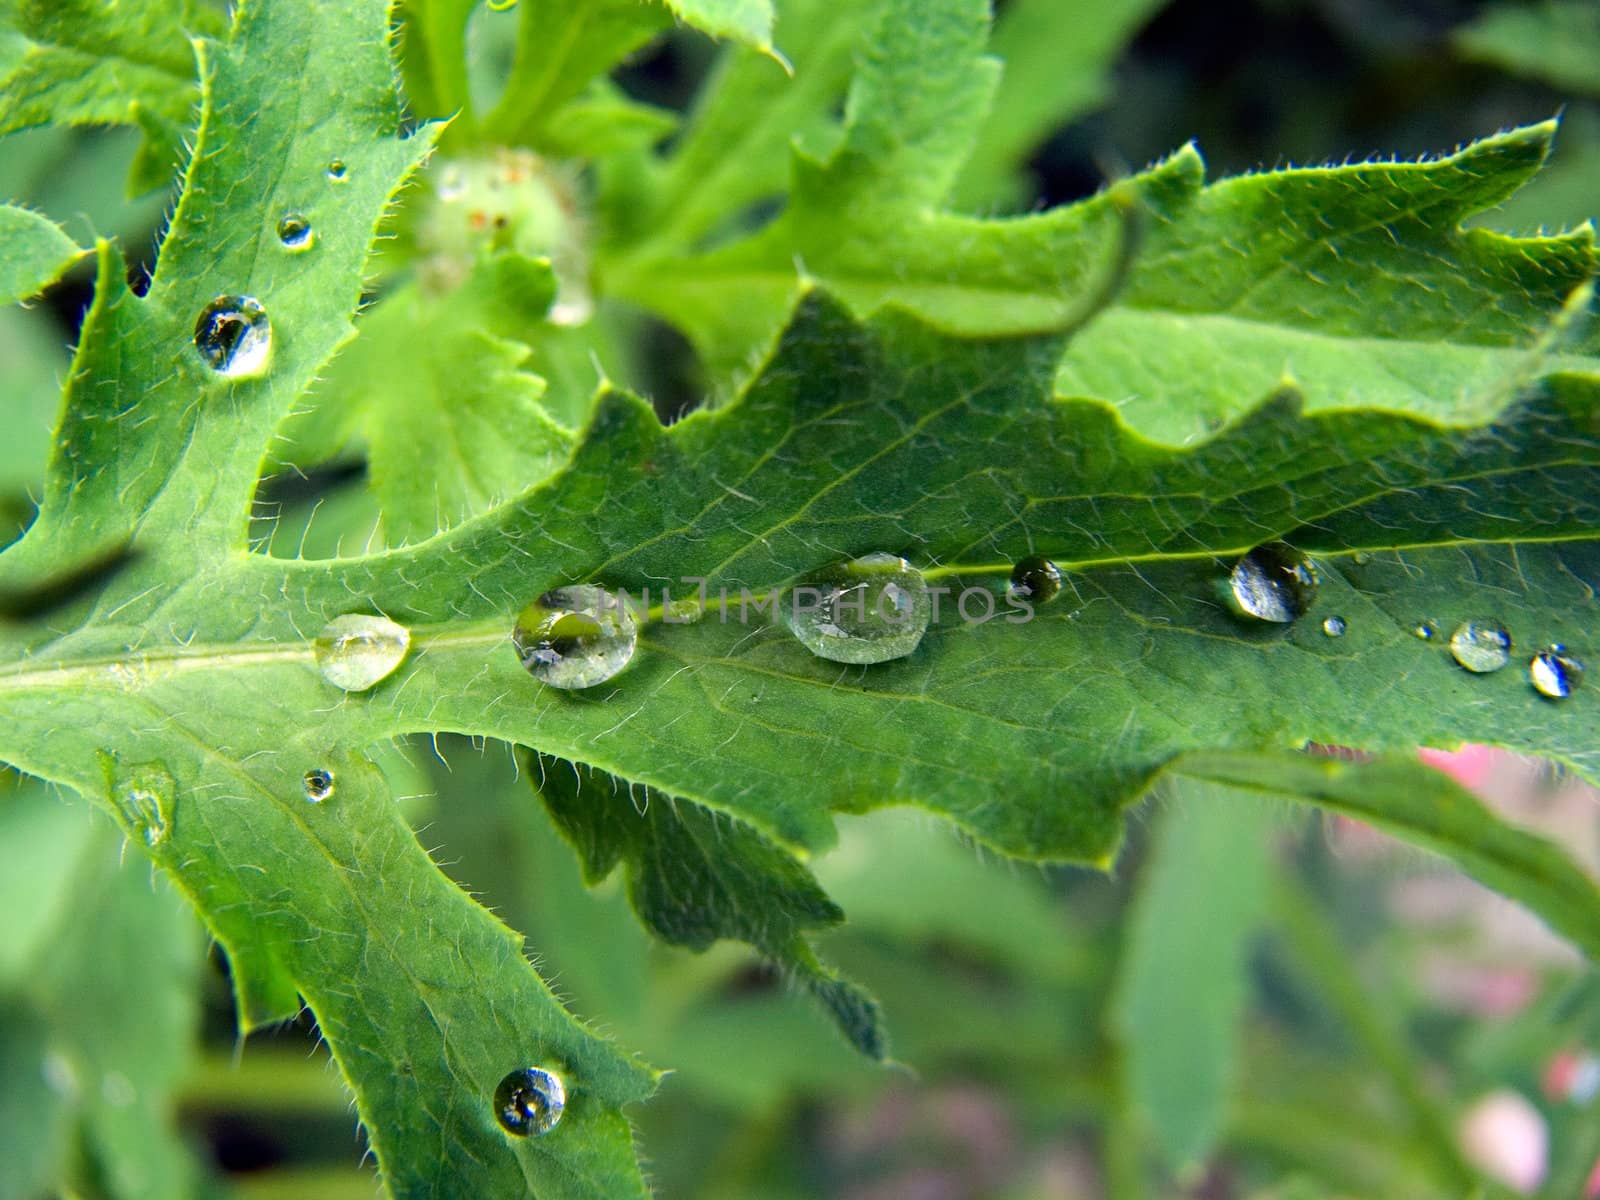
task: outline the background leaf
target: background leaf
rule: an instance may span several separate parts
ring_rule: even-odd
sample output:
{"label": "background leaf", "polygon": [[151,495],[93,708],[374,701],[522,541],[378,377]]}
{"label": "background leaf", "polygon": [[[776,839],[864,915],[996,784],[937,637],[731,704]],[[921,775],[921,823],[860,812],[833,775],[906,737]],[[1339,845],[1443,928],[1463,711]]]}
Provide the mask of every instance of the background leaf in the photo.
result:
{"label": "background leaf", "polygon": [[5,246],[0,256],[0,303],[9,304],[32,296],[61,275],[83,252],[58,226],[39,214],[10,205],[0,205],[0,245]]}
{"label": "background leaf", "polygon": [[1501,3],[1488,6],[1475,20],[1456,31],[1456,44],[1468,57],[1493,63],[1516,73],[1542,79],[1563,90],[1577,94],[1600,95],[1600,13],[1581,0],[1540,0],[1534,3]]}
{"label": "background leaf", "polygon": [[1151,1124],[1158,1145],[1175,1166],[1193,1166],[1204,1162],[1221,1132],[1232,1095],[1239,1040],[1251,989],[1247,975],[1249,952],[1269,905],[1265,836],[1273,824],[1268,808],[1221,785],[1180,780],[1170,793],[1171,808],[1164,812],[1124,946],[1112,1019],[1123,1048],[1128,1099]]}

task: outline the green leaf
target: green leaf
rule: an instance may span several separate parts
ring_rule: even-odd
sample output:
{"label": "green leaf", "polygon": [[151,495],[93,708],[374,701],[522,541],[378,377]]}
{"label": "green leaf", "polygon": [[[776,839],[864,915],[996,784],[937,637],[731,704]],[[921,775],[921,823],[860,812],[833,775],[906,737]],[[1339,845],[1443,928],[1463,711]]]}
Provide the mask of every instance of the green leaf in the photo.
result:
{"label": "green leaf", "polygon": [[1122,1044],[1128,1097],[1151,1124],[1159,1147],[1175,1166],[1204,1163],[1222,1130],[1232,1096],[1239,1041],[1248,1000],[1247,955],[1266,911],[1268,890],[1265,835],[1272,825],[1267,807],[1222,785],[1180,779],[1172,790],[1173,807],[1162,816],[1134,908],[1121,962],[1112,1020]]}
{"label": "green leaf", "polygon": [[626,151],[646,149],[672,135],[678,127],[678,116],[669,110],[631,100],[618,88],[604,80],[598,80],[562,108],[559,122],[552,122],[541,134],[540,148],[549,154],[568,157],[601,157]]}
{"label": "green leaf", "polygon": [[466,30],[468,19],[480,0],[399,0],[394,7],[400,30],[400,66],[406,97],[421,117],[440,119],[464,110],[470,123],[471,100],[466,59]]}
{"label": "green leaf", "polygon": [[1054,130],[1104,103],[1110,92],[1109,69],[1145,21],[1163,6],[1166,0],[1014,0],[1000,13],[988,49],[1003,62],[1003,74],[982,132],[966,162],[955,195],[961,208],[1000,204],[1014,206],[1032,191],[1018,176],[1027,158]]}
{"label": "green leaf", "polygon": [[[862,312],[890,304],[906,307],[950,331],[988,334],[1043,331],[1087,318],[1100,293],[1117,282],[1133,212],[1146,205],[1158,211],[1185,202],[1198,183],[1199,160],[1189,151],[1087,203],[1028,217],[993,222],[944,212],[941,205],[976,135],[998,78],[997,64],[982,53],[988,29],[987,5],[980,0],[884,0],[864,37],[847,104],[845,138],[825,161],[794,151],[790,194],[783,214],[753,236],[700,255],[647,244],[604,265],[604,284],[615,294],[649,308],[684,328],[712,369],[735,374],[770,340],[812,276]],[[803,118],[808,106],[797,100],[796,116]]]}
{"label": "green leaf", "polygon": [[[124,856],[121,840],[104,821],[90,822],[36,785],[24,785],[0,803],[0,845],[4,846],[6,897],[17,902],[0,953],[0,1007],[8,1011],[1,1051],[10,1066],[0,1084],[0,1185],[7,1195],[32,1195],[89,1173],[106,1195],[122,1198],[193,1195],[197,1171],[175,1128],[175,1090],[195,1055],[201,940],[193,919],[169,887],[151,884],[149,864],[138,855]],[[87,1156],[87,1165],[69,1155],[68,1130],[76,1130]],[[104,1002],[110,980],[121,997],[137,997],[137,1003]]]}
{"label": "green leaf", "polygon": [[532,351],[522,340],[538,330],[557,288],[548,263],[505,252],[482,260],[459,287],[443,293],[414,282],[384,299],[361,324],[358,336],[336,359],[314,403],[334,410],[333,420],[358,429],[368,445],[371,483],[382,513],[381,530],[391,545],[421,540],[546,478],[570,453],[571,434],[553,421],[540,402],[546,382],[523,369]]}
{"label": "green leaf", "polygon": [[26,0],[0,0],[0,134],[42,124],[121,124],[141,126],[148,140],[130,180],[130,190],[140,191],[166,184],[179,159],[178,141],[189,126],[196,99],[196,68],[190,36],[220,32],[216,11],[203,4],[138,0],[109,7],[83,0],[41,4]]}
{"label": "green leaf", "polygon": [[84,253],[57,225],[39,214],[11,205],[0,205],[0,306],[33,296],[58,277]]}
{"label": "green leaf", "polygon": [[[1056,343],[954,343],[898,317],[863,327],[814,298],[740,403],[663,428],[638,400],[608,393],[567,469],[517,502],[415,550],[321,565],[250,561],[234,587],[314,612],[342,611],[350,595],[427,630],[416,682],[386,702],[385,730],[446,726],[536,746],[744,817],[780,841],[813,846],[830,840],[829,810],[915,801],[953,818],[982,842],[1024,857],[1101,859],[1116,845],[1119,812],[1179,753],[1198,748],[1299,746],[1310,740],[1383,749],[1481,739],[1594,767],[1589,701],[1553,705],[1531,689],[1522,669],[1473,678],[1411,631],[1423,617],[1453,623],[1506,607],[1519,646],[1560,639],[1582,658],[1590,649],[1595,382],[1561,375],[1490,425],[1453,429],[1371,411],[1302,415],[1292,394],[1273,398],[1217,439],[1180,451],[1144,443],[1099,402],[1052,403],[1046,396]],[[935,582],[999,590],[1011,562],[1031,550],[1053,556],[1069,574],[1069,598],[1025,623],[963,624],[949,609],[915,655],[863,673],[818,660],[759,616],[738,625],[738,589],[763,594],[843,555],[889,547],[937,568]],[[646,630],[634,669],[591,697],[552,695],[524,675],[504,639],[520,606],[557,583],[594,579],[632,592],[701,574],[733,600],[722,619]],[[1323,560],[1320,612],[1345,616],[1351,633],[1334,640],[1312,619],[1285,628],[1241,620],[1216,599],[1234,560],[1255,544],[1284,536]],[[823,747],[833,776],[824,787],[788,767]],[[1092,679],[1093,685],[1037,693],[1025,681],[1040,662],[1054,679]],[[1169,693],[1192,698],[1175,717],[1138,701]],[[626,715],[629,738],[605,736]]]}
{"label": "green leaf", "polygon": [[516,51],[511,73],[497,106],[483,121],[490,138],[505,144],[540,144],[544,128],[559,124],[562,107],[582,93],[590,81],[666,28],[671,20],[663,7],[634,0],[521,0]]}
{"label": "green leaf", "polygon": [[[1462,230],[1459,222],[1510,197],[1543,163],[1556,127],[1550,122],[1489,137],[1441,160],[1272,172],[1223,180],[1205,189],[1187,206],[1155,212],[1126,285],[1111,306],[1067,349],[1056,388],[1061,394],[1118,398],[1124,419],[1149,437],[1179,445],[1208,435],[1274,388],[1293,386],[1309,411],[1378,407],[1450,422],[1482,421],[1499,409],[1527,372],[1528,349],[1557,321],[1570,295],[1596,273],[1593,231],[1587,227],[1551,237],[1511,238],[1482,229]],[[1600,329],[1592,321],[1561,346],[1577,370],[1600,370]]]}
{"label": "green leaf", "polygon": [[538,791],[548,811],[578,853],[589,885],[600,884],[620,862],[626,863],[629,899],[642,921],[663,941],[701,951],[721,937],[746,941],[787,969],[824,1005],[847,1040],[866,1056],[881,1060],[888,1052],[877,1004],[870,995],[821,963],[808,939],[812,932],[838,924],[844,916],[802,864],[740,821],[731,821],[690,802],[677,800],[647,788],[633,789],[613,777],[558,760],[540,758],[537,763]]}
{"label": "green leaf", "polygon": [[772,0],[664,0],[677,18],[713,36],[731,38],[765,52],[771,53],[771,34],[774,17]]}
{"label": "green leaf", "polygon": [[[246,1025],[282,1016],[306,998],[354,1095],[388,1185],[397,1196],[433,1193],[607,1197],[644,1194],[622,1105],[651,1091],[654,1075],[583,1028],[564,1011],[523,957],[520,940],[449,883],[426,856],[356,747],[330,743],[317,722],[290,721],[215,693],[199,707],[151,719],[164,703],[134,684],[121,717],[91,717],[96,689],[34,715],[77,734],[7,747],[42,774],[100,800],[175,878],[228,951]],[[349,333],[369,244],[380,213],[429,140],[401,141],[388,52],[388,7],[375,1],[325,10],[278,1],[244,8],[229,45],[203,48],[205,99],[196,152],[147,297],[129,295],[118,258],[102,245],[98,292],[84,328],[40,516],[3,567],[25,581],[136,535],[141,550],[113,581],[153,599],[186,574],[194,582],[242,562],[250,497],[272,430]],[[238,379],[213,374],[194,347],[197,317],[217,295],[255,296],[271,318],[272,348],[266,373]],[[493,1116],[493,1090],[511,1069],[548,1062],[566,1077],[570,1100],[560,1129],[538,1142],[511,1141]],[[130,646],[120,600],[98,611],[88,595],[75,608],[81,645]],[[308,252],[280,246],[276,227],[286,212],[306,216],[316,234]],[[206,607],[238,633],[255,620],[218,596],[190,601],[185,624]],[[305,772],[332,772],[338,800],[319,808],[306,798]],[[298,707],[307,656],[276,695]],[[151,738],[101,737],[139,725]],[[51,633],[15,629],[21,642]]]}
{"label": "green leaf", "polygon": [[1540,0],[1530,3],[1492,3],[1474,20],[1455,31],[1454,41],[1463,56],[1500,66],[1513,73],[1539,79],[1563,91],[1600,96],[1600,10],[1586,0]]}
{"label": "green leaf", "polygon": [[988,862],[944,828],[934,826],[917,813],[891,810],[874,815],[863,829],[856,820],[844,823],[839,846],[817,862],[816,876],[848,916],[848,929],[931,950],[955,944],[967,953],[1049,987],[1081,982],[1094,968],[1043,880]]}
{"label": "green leaf", "polygon": [[1412,760],[1383,760],[1361,764],[1301,756],[1198,754],[1182,758],[1174,767],[1186,777],[1208,780],[1232,788],[1304,800],[1361,819],[1410,842],[1444,855],[1481,883],[1524,904],[1593,959],[1600,959],[1600,885],[1557,845],[1503,821],[1475,797],[1443,773]]}
{"label": "green leaf", "polygon": [[[334,20],[281,3],[246,9],[230,45],[199,44],[208,83],[195,152],[146,297],[132,297],[118,253],[102,243],[95,300],[85,319],[52,471],[31,542],[59,561],[127,541],[135,520],[166,512],[177,528],[235,534],[248,510],[264,443],[308,381],[352,331],[351,319],[373,227],[399,180],[427,148],[427,134],[402,142],[384,32],[354,12]],[[235,381],[211,371],[194,346],[197,324],[208,303],[227,295],[253,297],[263,305],[272,328],[270,371]],[[293,253],[279,243],[278,222],[289,213],[309,219],[316,239],[312,253]],[[326,88],[324,74],[340,74],[346,87]],[[228,131],[249,125],[250,139],[234,138]],[[344,165],[340,179],[328,174],[334,159]]]}
{"label": "green leaf", "polygon": [[831,110],[847,86],[854,52],[874,5],[839,6],[824,0],[787,0],[780,14],[783,53],[792,66],[791,76],[775,58],[738,46],[727,47],[703,86],[682,133],[652,180],[641,212],[629,213],[626,231],[651,248],[628,252],[641,255],[689,251],[742,209],[783,192],[789,180],[793,141],[819,146],[836,139],[838,132]]}

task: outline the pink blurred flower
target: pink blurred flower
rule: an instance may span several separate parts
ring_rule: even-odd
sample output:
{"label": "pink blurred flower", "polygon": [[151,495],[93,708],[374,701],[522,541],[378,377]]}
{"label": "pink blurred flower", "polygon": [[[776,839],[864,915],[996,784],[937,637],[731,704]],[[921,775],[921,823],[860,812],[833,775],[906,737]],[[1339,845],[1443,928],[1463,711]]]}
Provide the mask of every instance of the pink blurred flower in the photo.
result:
{"label": "pink blurred flower", "polygon": [[1468,789],[1479,790],[1489,781],[1503,752],[1484,745],[1469,744],[1455,752],[1422,747],[1418,752],[1419,758],[1427,764],[1451,776]]}
{"label": "pink blurred flower", "polygon": [[1463,1155],[1487,1176],[1522,1194],[1533,1194],[1543,1181],[1548,1166],[1548,1132],[1545,1120],[1533,1104],[1520,1094],[1509,1089],[1501,1089],[1485,1094],[1464,1115],[1458,1128]]}

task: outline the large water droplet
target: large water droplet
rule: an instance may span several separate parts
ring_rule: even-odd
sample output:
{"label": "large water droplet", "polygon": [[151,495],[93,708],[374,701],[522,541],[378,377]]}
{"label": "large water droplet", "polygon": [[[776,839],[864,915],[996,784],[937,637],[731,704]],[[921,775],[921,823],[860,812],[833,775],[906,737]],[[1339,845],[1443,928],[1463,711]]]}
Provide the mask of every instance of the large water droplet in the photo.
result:
{"label": "large water droplet", "polygon": [[1472,673],[1488,673],[1499,670],[1509,662],[1512,643],[1510,634],[1500,623],[1490,620],[1469,620],[1458,626],[1450,637],[1450,650],[1457,663]]}
{"label": "large water droplet", "polygon": [[277,235],[281,243],[286,248],[295,251],[308,249],[314,241],[314,232],[309,220],[299,213],[287,213],[279,221],[277,227]]}
{"label": "large water droplet", "polygon": [[1331,638],[1343,637],[1347,630],[1347,622],[1343,617],[1335,615],[1325,619],[1322,624],[1322,628],[1325,635]]}
{"label": "large water droplet", "polygon": [[321,803],[332,797],[335,789],[335,782],[333,772],[325,768],[313,768],[305,773],[302,780],[305,797],[313,803]]}
{"label": "large water droplet", "polygon": [[1564,646],[1556,644],[1541,650],[1533,656],[1529,670],[1530,682],[1539,693],[1551,699],[1563,699],[1569,697],[1581,682],[1584,674],[1584,667],[1581,662],[1567,653]]}
{"label": "large water droplet", "polygon": [[909,655],[916,649],[929,624],[932,609],[922,573],[899,556],[878,552],[835,565],[787,592],[782,598],[783,614],[796,638],[811,652],[830,661],[854,664],[880,663]]}
{"label": "large water droplet", "polygon": [[1233,569],[1230,579],[1233,597],[1241,612],[1261,620],[1276,623],[1289,623],[1305,614],[1314,600],[1319,580],[1314,567],[1306,556],[1281,542],[1255,548],[1240,559]]}
{"label": "large water droplet", "polygon": [[366,691],[394,672],[406,655],[410,642],[410,633],[406,628],[385,617],[362,614],[346,614],[332,620],[326,625],[314,644],[315,659],[324,678],[336,687],[352,692]]}
{"label": "large water droplet", "polygon": [[1007,598],[1013,602],[1022,601],[1032,604],[1048,603],[1060,592],[1061,584],[1060,572],[1055,563],[1042,557],[1033,556],[1018,562],[1012,572],[1007,591]]}
{"label": "large water droplet", "polygon": [[507,1132],[517,1136],[543,1135],[549,1132],[561,1119],[566,1101],[564,1084],[559,1076],[547,1070],[529,1067],[511,1072],[497,1086],[494,1097],[495,1116]]}
{"label": "large water droplet", "polygon": [[134,766],[117,778],[113,791],[113,800],[125,818],[143,838],[148,847],[157,847],[166,841],[172,830],[175,801],[175,784],[170,774],[158,764],[148,763]]}
{"label": "large water droplet", "polygon": [[631,661],[637,642],[637,623],[623,598],[593,585],[574,585],[551,590],[521,612],[513,632],[513,644],[524,667],[539,680],[551,686],[570,690],[587,688],[605,682],[619,673]]}
{"label": "large water droplet", "polygon": [[253,297],[237,295],[220,295],[202,310],[195,326],[194,343],[202,358],[211,369],[222,375],[233,378],[257,375],[265,369],[271,350],[271,326],[264,306]]}

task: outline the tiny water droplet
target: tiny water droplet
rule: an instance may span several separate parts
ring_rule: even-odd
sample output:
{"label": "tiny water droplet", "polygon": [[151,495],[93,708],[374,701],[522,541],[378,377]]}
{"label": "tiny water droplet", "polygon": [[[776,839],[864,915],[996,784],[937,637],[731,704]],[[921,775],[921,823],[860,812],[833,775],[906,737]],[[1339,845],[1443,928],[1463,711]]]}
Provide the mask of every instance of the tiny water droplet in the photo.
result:
{"label": "tiny water droplet", "polygon": [[815,655],[831,661],[853,664],[879,663],[907,656],[917,648],[931,619],[931,606],[923,574],[901,557],[879,551],[829,568],[784,593],[780,601],[785,619],[797,639]]}
{"label": "tiny water droplet", "polygon": [[665,598],[662,606],[663,620],[670,624],[690,624],[698,622],[706,615],[706,609],[697,594],[686,598],[676,599]]}
{"label": "tiny water droplet", "polygon": [[1347,623],[1343,617],[1335,615],[1325,619],[1322,624],[1322,628],[1325,635],[1331,638],[1343,637],[1347,630]]}
{"label": "tiny water droplet", "polygon": [[309,220],[299,213],[287,213],[277,223],[277,235],[281,244],[286,248],[295,251],[308,249],[314,241],[314,232]]}
{"label": "tiny water droplet", "polygon": [[240,295],[220,295],[202,310],[195,326],[194,343],[202,358],[213,371],[230,379],[258,375],[265,369],[271,350],[271,326],[264,306],[256,298]]}
{"label": "tiny water droplet", "polygon": [[306,798],[313,803],[322,803],[333,795],[335,788],[335,780],[332,772],[325,768],[314,768],[303,775],[303,787]]}
{"label": "tiny water droplet", "polygon": [[1372,556],[1370,552],[1364,551],[1358,551],[1353,556],[1353,561],[1356,566],[1366,566],[1371,562]]}
{"label": "tiny water droplet", "polygon": [[1580,661],[1567,653],[1565,647],[1559,644],[1554,644],[1535,653],[1530,664],[1529,675],[1532,685],[1541,695],[1553,699],[1568,698],[1581,682],[1584,674],[1584,666]]}
{"label": "tiny water droplet", "polygon": [[1243,614],[1268,622],[1289,623],[1305,614],[1314,600],[1319,581],[1315,568],[1305,555],[1282,543],[1271,543],[1252,550],[1238,561],[1230,576],[1233,597]]}
{"label": "tiny water droplet", "polygon": [[1438,632],[1438,625],[1434,620],[1428,619],[1420,622],[1412,628],[1413,636],[1421,640],[1430,641],[1436,637]]}
{"label": "tiny water droplet", "polygon": [[1013,602],[1025,601],[1031,604],[1047,603],[1059,594],[1061,586],[1061,575],[1055,563],[1042,557],[1034,556],[1018,562],[1012,572],[1007,591],[1007,598]]}
{"label": "tiny water droplet", "polygon": [[547,1070],[530,1067],[514,1071],[505,1076],[497,1087],[494,1096],[495,1116],[507,1132],[517,1136],[543,1135],[551,1131],[561,1119],[566,1103],[565,1087],[559,1076]]}
{"label": "tiny water droplet", "polygon": [[404,658],[410,645],[410,633],[406,628],[385,617],[363,614],[346,614],[332,620],[324,628],[314,644],[314,656],[321,674],[330,684],[350,692],[366,691],[393,673]]}
{"label": "tiny water droplet", "polygon": [[512,643],[524,667],[538,680],[556,688],[573,690],[591,687],[613,678],[631,661],[637,642],[637,624],[624,599],[598,586],[575,585],[553,589],[522,611],[513,630]]}
{"label": "tiny water droplet", "polygon": [[1458,626],[1450,637],[1450,651],[1456,662],[1465,669],[1474,673],[1490,673],[1503,668],[1510,660],[1512,641],[1509,632],[1498,622],[1490,620],[1469,620]]}
{"label": "tiny water droplet", "polygon": [[147,846],[154,848],[165,842],[171,833],[174,812],[176,787],[171,775],[159,764],[147,763],[134,766],[117,778],[112,797],[123,816],[141,835]]}
{"label": "tiny water droplet", "polygon": [[326,170],[327,175],[330,180],[341,181],[348,177],[347,167],[342,158],[335,157],[329,160]]}

